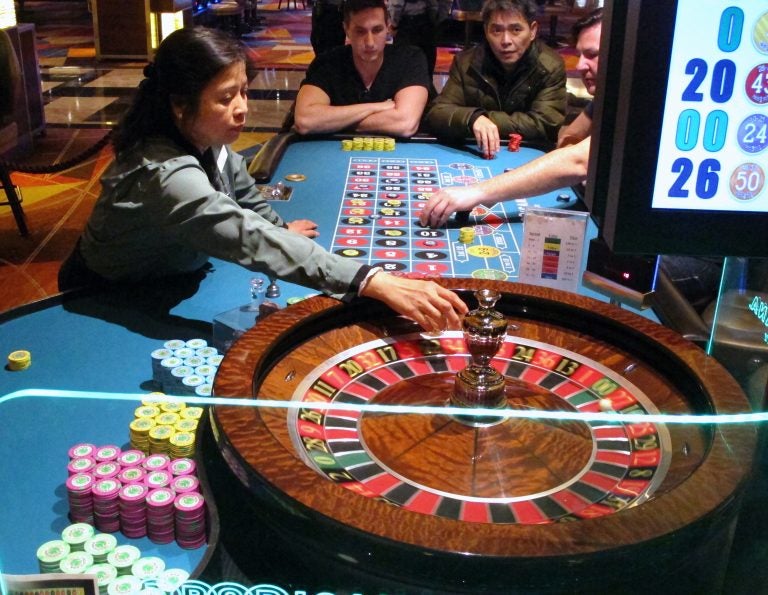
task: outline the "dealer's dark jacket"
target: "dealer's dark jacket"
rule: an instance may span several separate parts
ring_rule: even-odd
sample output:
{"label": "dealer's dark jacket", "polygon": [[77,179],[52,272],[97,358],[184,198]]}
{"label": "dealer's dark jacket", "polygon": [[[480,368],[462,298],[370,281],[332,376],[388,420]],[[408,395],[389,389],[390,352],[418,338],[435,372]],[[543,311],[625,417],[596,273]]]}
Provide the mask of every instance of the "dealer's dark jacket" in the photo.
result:
{"label": "dealer's dark jacket", "polygon": [[566,75],[563,61],[559,54],[539,40],[534,41],[513,71],[505,77],[503,69],[485,42],[456,55],[451,67],[448,80],[442,91],[429,107],[424,120],[425,128],[440,138],[454,140],[474,138],[471,127],[479,115],[486,115],[498,126],[501,140],[506,140],[511,132],[521,134],[526,141],[541,141],[556,142],[558,130],[563,123],[566,111]]}

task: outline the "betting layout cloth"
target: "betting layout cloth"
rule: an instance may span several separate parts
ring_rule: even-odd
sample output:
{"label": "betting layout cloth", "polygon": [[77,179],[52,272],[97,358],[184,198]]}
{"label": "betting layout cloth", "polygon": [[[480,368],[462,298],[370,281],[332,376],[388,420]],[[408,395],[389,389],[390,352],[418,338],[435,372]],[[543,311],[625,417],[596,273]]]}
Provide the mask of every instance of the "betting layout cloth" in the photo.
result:
{"label": "betting layout cloth", "polygon": [[418,216],[430,197],[442,187],[472,184],[492,177],[491,169],[464,161],[443,162],[430,158],[355,156],[350,158],[331,251],[343,256],[357,259],[392,272],[409,272],[440,276],[481,278],[503,280],[517,277],[520,248],[513,226],[520,223],[519,214],[524,206],[518,202],[499,203],[491,207],[478,206],[471,212],[468,223],[461,223],[462,228],[470,227],[474,232],[473,240],[466,243],[466,236],[453,220],[439,229],[423,228],[418,222]]}

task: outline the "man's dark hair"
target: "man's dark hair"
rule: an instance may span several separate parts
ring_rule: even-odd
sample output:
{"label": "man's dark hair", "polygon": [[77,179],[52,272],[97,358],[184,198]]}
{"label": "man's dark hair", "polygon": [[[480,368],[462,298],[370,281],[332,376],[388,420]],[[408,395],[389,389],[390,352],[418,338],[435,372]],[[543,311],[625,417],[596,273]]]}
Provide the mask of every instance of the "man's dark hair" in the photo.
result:
{"label": "man's dark hair", "polygon": [[536,19],[539,9],[539,7],[535,0],[485,0],[482,9],[482,18],[483,26],[487,27],[493,14],[497,12],[515,12],[521,14],[525,20],[529,25]]}
{"label": "man's dark hair", "polygon": [[578,38],[581,32],[585,29],[602,22],[603,18],[603,8],[601,7],[592,11],[580,19],[572,26],[572,30],[571,32],[574,43]]}
{"label": "man's dark hair", "polygon": [[344,0],[343,5],[343,20],[345,24],[348,24],[352,15],[366,9],[381,8],[384,12],[386,22],[389,22],[389,14],[387,8],[386,0]]}

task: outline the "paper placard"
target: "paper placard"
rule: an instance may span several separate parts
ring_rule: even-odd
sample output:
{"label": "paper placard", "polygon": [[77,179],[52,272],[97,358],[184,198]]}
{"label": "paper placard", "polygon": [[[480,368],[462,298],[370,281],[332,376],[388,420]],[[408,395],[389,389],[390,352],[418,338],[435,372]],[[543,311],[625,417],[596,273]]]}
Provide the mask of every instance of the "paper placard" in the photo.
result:
{"label": "paper placard", "polygon": [[523,221],[523,243],[521,251],[519,282],[543,286],[577,293],[579,285],[584,241],[588,213],[536,207],[528,207],[525,211]]}

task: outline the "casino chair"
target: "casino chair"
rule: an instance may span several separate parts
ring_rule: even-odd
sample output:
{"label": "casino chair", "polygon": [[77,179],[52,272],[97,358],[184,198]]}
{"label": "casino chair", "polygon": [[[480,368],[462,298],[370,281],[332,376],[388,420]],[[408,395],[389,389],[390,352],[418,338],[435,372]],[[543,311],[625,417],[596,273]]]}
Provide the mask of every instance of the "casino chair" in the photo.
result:
{"label": "casino chair", "polygon": [[21,86],[21,70],[9,36],[5,30],[0,29],[0,91],[0,183],[5,193],[7,200],[0,204],[10,206],[21,236],[29,235],[20,199],[12,182],[9,170],[1,157],[16,148],[18,141],[18,128],[15,119],[15,112]]}
{"label": "casino chair", "polygon": [[[298,2],[301,1],[302,7],[302,9],[306,9],[306,4],[304,0],[293,0],[294,9],[298,9]],[[289,11],[290,9],[291,0],[286,0],[286,7]],[[278,0],[278,9],[281,9],[283,1],[284,0]]]}
{"label": "casino chair", "polygon": [[245,1],[241,2],[234,0],[220,0],[222,1],[210,4],[208,12],[212,27],[222,29],[230,32],[235,35],[239,35],[243,26],[245,15]]}

